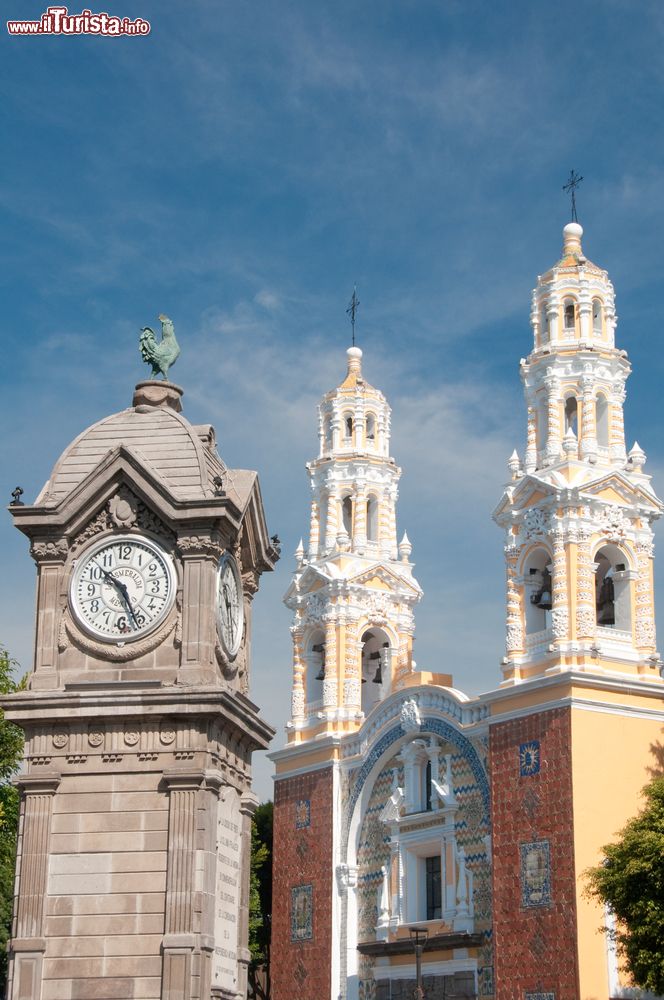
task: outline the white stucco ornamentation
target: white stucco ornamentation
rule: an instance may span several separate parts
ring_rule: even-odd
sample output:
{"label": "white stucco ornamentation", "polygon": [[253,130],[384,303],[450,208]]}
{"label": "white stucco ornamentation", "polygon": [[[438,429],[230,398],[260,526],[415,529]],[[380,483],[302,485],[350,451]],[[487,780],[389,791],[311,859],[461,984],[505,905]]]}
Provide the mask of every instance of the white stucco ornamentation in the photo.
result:
{"label": "white stucco ornamentation", "polygon": [[417,702],[412,698],[405,701],[402,707],[400,717],[400,723],[404,732],[409,733],[417,731],[421,728],[421,720]]}

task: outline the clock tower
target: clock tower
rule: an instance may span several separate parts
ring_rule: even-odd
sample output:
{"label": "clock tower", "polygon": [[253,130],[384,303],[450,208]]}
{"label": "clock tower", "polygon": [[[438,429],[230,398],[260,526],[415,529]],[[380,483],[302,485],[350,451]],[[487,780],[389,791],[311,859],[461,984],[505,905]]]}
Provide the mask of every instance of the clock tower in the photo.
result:
{"label": "clock tower", "polygon": [[249,866],[252,814],[256,801],[250,789],[252,751],[265,748],[274,734],[248,697],[252,604],[261,573],[272,568],[279,554],[268,535],[256,473],[228,468],[218,454],[212,425],[193,425],[182,415],[182,390],[169,381],[139,382],[130,407],[87,428],[63,453],[34,504],[10,507],[15,524],[29,539],[37,570],[37,606],[34,663],[27,690],[6,699],[6,717],[22,727],[26,736],[24,768],[18,780],[22,794],[9,994],[12,1000],[51,1000],[73,996],[144,1000],[235,1000],[246,995]]}

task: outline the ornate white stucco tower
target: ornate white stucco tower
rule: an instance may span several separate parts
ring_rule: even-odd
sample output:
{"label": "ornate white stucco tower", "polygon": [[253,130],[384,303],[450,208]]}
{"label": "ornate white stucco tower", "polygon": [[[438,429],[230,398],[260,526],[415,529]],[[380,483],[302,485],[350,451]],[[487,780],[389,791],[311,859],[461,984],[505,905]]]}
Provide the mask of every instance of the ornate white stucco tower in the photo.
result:
{"label": "ornate white stucco tower", "polygon": [[537,281],[532,300],[533,352],[520,363],[528,409],[527,445],[523,465],[515,451],[509,464],[512,477],[494,517],[506,532],[507,588],[507,654],[503,664],[505,682],[512,683],[549,671],[577,666],[585,671],[618,673],[658,679],[652,576],[652,522],[661,515],[662,506],[643,471],[645,455],[637,443],[626,453],[623,419],[626,380],[631,370],[626,352],[615,347],[614,290],[606,272],[585,258],[581,245],[582,227],[574,221],[565,226],[562,258]]}
{"label": "ornate white stucco tower", "polygon": [[413,608],[422,595],[409,561],[411,546],[405,534],[397,547],[395,508],[401,471],[390,456],[390,408],[383,394],[365,381],[361,368],[362,350],[354,346],[348,349],[348,371],[342,384],[325,395],[319,407],[319,455],[308,466],[312,491],[309,553],[301,543],[296,553],[297,568],[284,602],[295,612],[293,627],[294,660],[291,741],[298,742],[326,733],[355,731],[373,706],[385,698],[412,669]]}

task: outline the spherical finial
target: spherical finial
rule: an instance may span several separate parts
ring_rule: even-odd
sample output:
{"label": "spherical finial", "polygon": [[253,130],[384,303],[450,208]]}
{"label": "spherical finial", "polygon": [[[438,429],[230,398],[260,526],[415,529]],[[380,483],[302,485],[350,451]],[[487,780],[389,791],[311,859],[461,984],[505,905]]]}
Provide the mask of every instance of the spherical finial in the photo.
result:
{"label": "spherical finial", "polygon": [[347,349],[348,367],[348,372],[359,374],[361,370],[362,349],[354,346]]}
{"label": "spherical finial", "polygon": [[566,224],[563,230],[563,241],[564,252],[577,254],[581,253],[581,238],[583,234],[583,228],[578,222],[571,222]]}

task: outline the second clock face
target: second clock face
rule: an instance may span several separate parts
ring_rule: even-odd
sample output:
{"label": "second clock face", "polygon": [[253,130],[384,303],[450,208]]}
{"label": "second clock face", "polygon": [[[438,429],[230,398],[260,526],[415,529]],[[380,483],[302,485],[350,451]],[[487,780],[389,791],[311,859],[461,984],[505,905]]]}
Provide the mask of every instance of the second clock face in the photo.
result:
{"label": "second clock face", "polygon": [[233,557],[226,553],[220,560],[218,572],[217,603],[217,616],[218,632],[221,643],[227,655],[232,658],[236,656],[241,645],[244,619],[244,610],[242,586],[238,569]]}
{"label": "second clock face", "polygon": [[153,631],[163,620],[173,604],[176,586],[175,570],[169,557],[157,544],[136,534],[103,539],[81,555],[73,572],[70,588],[70,602],[74,615],[81,626],[92,635],[107,641],[129,641]]}

